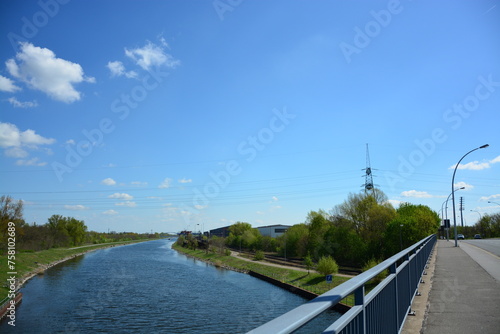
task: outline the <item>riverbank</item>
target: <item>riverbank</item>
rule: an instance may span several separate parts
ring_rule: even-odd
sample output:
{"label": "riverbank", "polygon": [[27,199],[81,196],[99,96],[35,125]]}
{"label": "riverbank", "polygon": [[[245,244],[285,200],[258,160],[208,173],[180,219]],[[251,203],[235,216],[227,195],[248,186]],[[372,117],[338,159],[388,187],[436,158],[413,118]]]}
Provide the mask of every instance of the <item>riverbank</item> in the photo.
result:
{"label": "riverbank", "polygon": [[[204,251],[205,250],[193,250],[182,247],[174,243],[171,248],[185,255],[210,264],[219,267],[240,272],[246,273],[264,280],[298,294],[308,299],[311,299],[324,293],[348,280],[350,278],[334,275],[332,283],[327,283],[324,276],[320,274],[312,272],[308,273],[301,270],[296,270],[279,266],[267,265],[257,261],[250,261],[237,258],[230,255],[222,255]],[[351,296],[342,301],[341,312],[346,310],[354,302]]]}
{"label": "riverbank", "polygon": [[152,240],[153,239],[143,239],[139,240],[124,241],[91,245],[86,245],[78,247],[66,248],[57,248],[34,252],[24,252],[16,253],[15,264],[12,270],[8,266],[7,255],[0,255],[0,280],[3,284],[0,288],[0,300],[5,299],[9,293],[9,288],[7,284],[7,278],[14,275],[7,273],[15,272],[16,291],[22,287],[27,281],[37,275],[42,275],[48,269],[56,265],[74,258],[96,250]]}

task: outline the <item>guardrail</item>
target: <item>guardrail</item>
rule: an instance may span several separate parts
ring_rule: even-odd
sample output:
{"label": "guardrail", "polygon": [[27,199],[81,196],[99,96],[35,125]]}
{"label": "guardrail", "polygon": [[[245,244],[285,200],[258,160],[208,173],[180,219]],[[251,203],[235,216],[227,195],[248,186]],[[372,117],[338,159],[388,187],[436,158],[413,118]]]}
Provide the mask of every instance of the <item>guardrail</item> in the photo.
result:
{"label": "guardrail", "polygon": [[[249,332],[253,334],[282,333],[290,333],[307,323],[348,296],[354,293],[355,305],[325,330],[324,333],[399,333],[408,315],[412,314],[411,305],[413,299],[418,292],[418,287],[436,241],[436,235],[431,235],[389,258],[378,265],[304,304],[272,320]],[[386,269],[389,269],[389,275],[365,296],[365,286],[368,282]]]}

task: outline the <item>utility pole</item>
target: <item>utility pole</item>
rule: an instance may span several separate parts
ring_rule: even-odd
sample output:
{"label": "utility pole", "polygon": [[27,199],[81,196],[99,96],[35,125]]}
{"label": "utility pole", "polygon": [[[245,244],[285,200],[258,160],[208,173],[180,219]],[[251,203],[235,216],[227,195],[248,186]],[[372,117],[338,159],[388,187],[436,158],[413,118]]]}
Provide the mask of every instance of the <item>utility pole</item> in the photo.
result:
{"label": "utility pole", "polygon": [[461,218],[461,223],[462,229],[464,225],[463,220],[463,212],[465,208],[464,207],[464,201],[463,197],[460,197],[460,206],[459,210],[462,212],[460,214]]}

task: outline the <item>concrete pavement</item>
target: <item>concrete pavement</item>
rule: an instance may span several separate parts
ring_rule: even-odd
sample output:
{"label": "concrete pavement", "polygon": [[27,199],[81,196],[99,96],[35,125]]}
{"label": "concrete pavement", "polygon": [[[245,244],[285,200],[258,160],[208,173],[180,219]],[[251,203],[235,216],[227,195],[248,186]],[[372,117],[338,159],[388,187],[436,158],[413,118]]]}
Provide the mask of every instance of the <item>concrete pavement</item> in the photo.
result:
{"label": "concrete pavement", "polygon": [[[489,273],[464,250],[470,251],[474,246],[461,244],[454,248],[454,243],[443,240],[438,240],[438,248],[436,262],[429,299],[428,307],[422,330],[424,334],[469,333],[499,334],[500,330],[500,282]],[[483,258],[482,263],[487,267],[500,266],[500,257],[483,250],[473,250],[474,258]]]}

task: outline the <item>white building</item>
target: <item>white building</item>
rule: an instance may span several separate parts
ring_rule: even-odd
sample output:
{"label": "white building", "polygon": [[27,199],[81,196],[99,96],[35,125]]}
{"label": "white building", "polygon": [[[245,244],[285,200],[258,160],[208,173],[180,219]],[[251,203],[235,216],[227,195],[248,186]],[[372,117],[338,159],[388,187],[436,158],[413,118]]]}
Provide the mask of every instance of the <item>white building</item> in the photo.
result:
{"label": "white building", "polygon": [[284,234],[288,228],[292,227],[288,225],[268,225],[270,226],[257,227],[262,236],[269,236],[273,238],[275,238]]}

